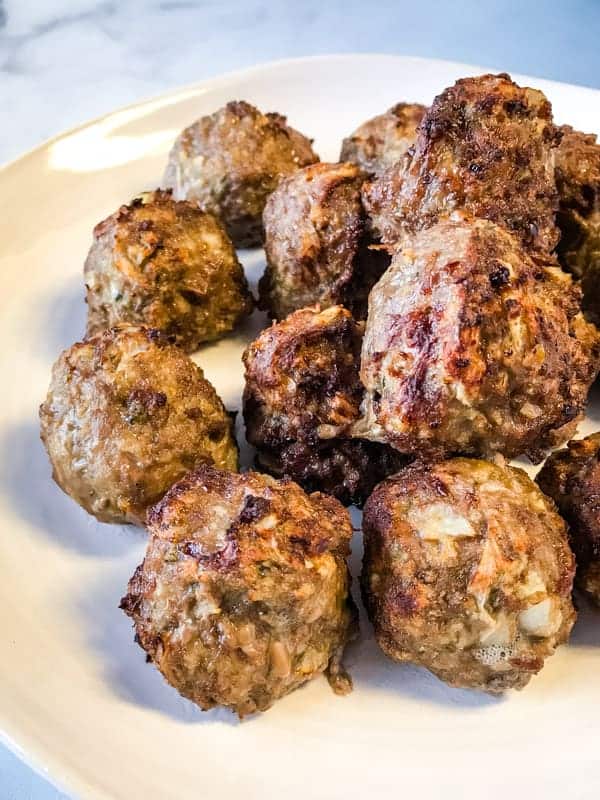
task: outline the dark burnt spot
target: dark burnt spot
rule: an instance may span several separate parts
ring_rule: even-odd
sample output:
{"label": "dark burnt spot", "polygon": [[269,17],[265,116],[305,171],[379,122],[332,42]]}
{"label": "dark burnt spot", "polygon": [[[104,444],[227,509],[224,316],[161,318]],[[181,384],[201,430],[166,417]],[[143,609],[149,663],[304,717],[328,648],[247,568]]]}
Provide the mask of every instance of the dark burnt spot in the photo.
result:
{"label": "dark burnt spot", "polygon": [[154,328],[146,328],[145,331],[146,338],[152,343],[159,344],[166,344],[166,338],[163,333],[159,330]]}
{"label": "dark burnt spot", "polygon": [[202,415],[201,409],[197,407],[193,407],[184,411],[185,416],[192,420],[198,420]]}
{"label": "dark burnt spot", "polygon": [[143,220],[139,223],[138,227],[140,231],[147,231],[152,230],[153,226],[153,224],[152,220],[146,219],[147,220]]}
{"label": "dark burnt spot", "polygon": [[484,168],[483,165],[480,164],[476,162],[472,162],[469,166],[469,171],[474,175],[479,175],[483,172]]}
{"label": "dark burnt spot", "polygon": [[507,298],[504,302],[505,308],[511,318],[518,316],[520,309],[520,305],[518,301],[514,298]]}
{"label": "dark burnt spot", "polygon": [[454,360],[454,364],[456,368],[460,369],[464,369],[470,366],[470,359],[465,357],[458,356]]}
{"label": "dark burnt spot", "polygon": [[227,531],[227,540],[224,546],[220,549],[213,552],[207,552],[202,548],[202,544],[198,542],[192,541],[185,542],[178,547],[181,553],[194,559],[205,568],[218,571],[226,571],[234,565],[237,559],[239,549],[237,541],[232,537],[236,530],[234,525]]}
{"label": "dark burnt spot", "polygon": [[162,392],[157,392],[142,386],[138,386],[131,391],[126,400],[125,420],[130,424],[145,423],[167,405],[167,396]]}
{"label": "dark burnt spot", "polygon": [[503,265],[498,265],[491,273],[489,278],[491,286],[495,289],[499,289],[509,283],[510,273],[507,267]]}
{"label": "dark burnt spot", "polygon": [[290,545],[299,548],[305,555],[319,555],[327,551],[329,546],[329,541],[323,537],[314,538],[309,534],[303,535],[297,534],[299,535],[291,535],[289,538]]}
{"label": "dark burnt spot", "polygon": [[407,328],[407,339],[410,344],[419,349],[423,349],[427,346],[431,339],[433,328],[430,308],[416,311],[410,314],[410,322]]}
{"label": "dark burnt spot", "polygon": [[201,306],[206,304],[207,299],[205,295],[195,291],[187,289],[189,290],[181,290],[180,293],[181,297],[192,306],[197,307]]}
{"label": "dark burnt spot", "polygon": [[528,110],[527,104],[520,100],[507,100],[504,104],[504,108],[507,113],[512,116],[521,115],[526,114]]}
{"label": "dark burnt spot", "polygon": [[244,504],[239,516],[239,522],[245,524],[253,522],[265,516],[268,512],[271,505],[269,500],[263,497],[252,495],[247,495],[245,499]]}
{"label": "dark burnt spot", "polygon": [[406,586],[402,583],[393,587],[390,591],[388,597],[389,604],[394,612],[399,615],[406,617],[411,616],[417,611],[418,605],[417,599],[411,590],[412,586]]}

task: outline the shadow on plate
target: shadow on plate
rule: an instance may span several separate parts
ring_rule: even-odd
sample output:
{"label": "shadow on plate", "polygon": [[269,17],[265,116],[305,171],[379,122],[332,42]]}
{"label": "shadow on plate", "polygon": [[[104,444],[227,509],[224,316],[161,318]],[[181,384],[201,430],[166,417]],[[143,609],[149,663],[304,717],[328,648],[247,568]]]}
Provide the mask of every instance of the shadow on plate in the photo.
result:
{"label": "shadow on plate", "polygon": [[600,647],[600,609],[581,593],[577,592],[575,596],[575,603],[578,614],[578,618],[569,641],[569,646],[582,647]]}
{"label": "shadow on plate", "polygon": [[[234,714],[225,709],[215,709],[204,713],[191,702],[181,697],[174,688],[168,685],[155,666],[146,663],[144,651],[134,642],[134,632],[131,621],[118,607],[121,598],[125,593],[128,580],[136,565],[122,562],[111,566],[110,571],[93,585],[87,584],[84,592],[76,601],[88,638],[88,643],[101,662],[106,681],[111,690],[122,700],[154,711],[186,724],[226,724],[236,727],[241,723]],[[243,722],[247,725],[254,717],[250,717]]]}
{"label": "shadow on plate", "polygon": [[99,523],[59,489],[52,479],[48,458],[39,437],[39,429],[35,420],[7,426],[0,437],[0,459],[4,490],[13,509],[25,521],[63,547],[88,556],[119,557],[135,548],[144,540],[145,534],[132,526],[111,525]]}
{"label": "shadow on plate", "polygon": [[40,318],[46,321],[43,327],[46,333],[41,342],[42,353],[51,357],[53,363],[62,350],[83,339],[85,335],[87,312],[87,306],[85,302],[85,290],[82,273],[71,279],[68,284],[63,284],[55,295],[44,299],[43,306],[39,308]]}

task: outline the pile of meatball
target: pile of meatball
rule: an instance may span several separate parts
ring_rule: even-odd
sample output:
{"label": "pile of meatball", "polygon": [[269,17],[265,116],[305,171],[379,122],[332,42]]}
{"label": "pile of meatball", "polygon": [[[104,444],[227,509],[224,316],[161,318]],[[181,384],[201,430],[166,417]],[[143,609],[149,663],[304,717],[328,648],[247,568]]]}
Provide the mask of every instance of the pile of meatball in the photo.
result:
{"label": "pile of meatball", "polygon": [[[86,336],[59,356],[40,415],[42,435],[58,485],[99,521],[145,525],[149,538],[145,557],[131,579],[120,606],[133,620],[137,641],[168,682],[203,710],[222,705],[242,716],[269,708],[275,700],[324,672],[338,694],[353,686],[343,664],[344,648],[359,632],[347,561],[353,531],[347,505],[363,506],[362,597],[379,646],[390,659],[422,665],[451,686],[497,692],[523,687],[568,636],[576,620],[573,583],[600,605],[600,434],[572,441],[600,366],[600,149],[595,136],[555,125],[547,97],[503,74],[464,78],[437,96],[430,107],[401,102],[343,139],[339,163],[321,163],[308,138],[289,126],[285,117],[236,101],[185,128],[171,150],[162,188],[141,195],[96,226],[84,269],[88,318]],[[257,306],[272,321],[244,351],[245,385],[242,402],[247,440],[256,450],[255,471],[239,472],[232,414],[188,353],[233,331]],[[235,249],[264,245],[267,265],[254,300]],[[539,464],[554,447],[569,443],[548,457],[536,482],[505,460],[523,455]]]}

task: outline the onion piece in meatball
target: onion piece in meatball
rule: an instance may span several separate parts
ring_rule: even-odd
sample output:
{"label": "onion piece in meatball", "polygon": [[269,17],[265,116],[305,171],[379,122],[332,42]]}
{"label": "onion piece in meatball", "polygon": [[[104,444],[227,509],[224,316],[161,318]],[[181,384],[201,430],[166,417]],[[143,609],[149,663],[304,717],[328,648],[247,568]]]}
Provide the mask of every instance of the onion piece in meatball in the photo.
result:
{"label": "onion piece in meatball", "polygon": [[363,597],[380,646],[391,659],[421,664],[451,686],[476,689],[494,693],[523,688],[559,645],[566,642],[576,617],[571,598],[575,562],[568,545],[566,527],[552,504],[522,470],[461,458],[430,465],[414,464],[379,485],[366,503],[363,520],[365,551],[362,578]]}
{"label": "onion piece in meatball", "polygon": [[307,495],[294,482],[280,482],[258,473],[232,474],[205,465],[176,484],[149,514],[150,538],[145,558],[131,579],[121,606],[134,621],[137,640],[170,685],[204,710],[223,705],[241,716],[268,709],[276,700],[326,671],[336,693],[347,693],[352,683],[340,664],[344,648],[355,629],[355,611],[349,592],[350,580],[346,562],[352,533],[349,515],[335,499],[318,494]]}
{"label": "onion piece in meatball", "polygon": [[140,196],[95,227],[94,241],[85,263],[86,301],[88,305],[87,335],[91,335],[121,323],[145,325],[162,330],[187,351],[192,351],[202,343],[217,339],[234,329],[239,322],[252,311],[253,302],[243,271],[232,244],[221,225],[214,216],[204,213],[191,203],[174,201],[169,192],[157,191]]}
{"label": "onion piece in meatball", "polygon": [[363,418],[353,427],[357,436],[388,442],[404,453],[437,457],[455,454],[489,455],[498,452],[510,458],[523,454],[538,462],[546,449],[569,438],[585,405],[589,388],[598,371],[600,337],[595,327],[584,320],[580,307],[580,290],[551,257],[527,254],[514,236],[487,220],[448,219],[407,239],[393,257],[391,266],[371,292],[361,360],[361,377],[366,390]]}
{"label": "onion piece in meatball", "polygon": [[245,366],[244,415],[247,440],[258,450],[257,459],[259,466],[277,476],[293,478],[307,490],[320,490],[332,494],[345,503],[362,504],[377,482],[407,461],[385,445],[349,439],[349,429],[358,418],[364,391],[359,379],[359,359],[363,327],[342,307],[334,306],[324,310],[308,308],[294,312],[283,321],[268,328],[248,347],[243,357]]}
{"label": "onion piece in meatball", "polygon": [[569,527],[569,538],[577,561],[576,584],[600,607],[600,433],[595,433],[582,440],[569,441],[568,448],[552,453],[538,474],[537,481],[542,491],[553,499]]}
{"label": "onion piece in meatball", "polygon": [[345,306],[358,318],[365,318],[368,292],[389,263],[388,254],[369,250],[360,195],[360,191],[365,175],[352,163],[333,164],[319,163],[305,168],[284,179],[267,200],[263,217],[265,230],[266,270],[259,284],[260,306],[276,319],[282,319],[295,310],[317,304],[323,309],[338,304]]}
{"label": "onion piece in meatball", "polygon": [[367,173],[373,175],[380,175],[387,169],[402,160],[409,149],[416,143],[417,129],[427,109],[424,105],[400,102],[382,114],[378,115],[362,124],[348,137],[343,140],[339,161],[347,161],[355,164]]}
{"label": "onion piece in meatball", "polygon": [[54,366],[47,398],[40,408],[41,436],[51,461],[54,479],[64,492],[100,521],[144,524],[147,508],[157,502],[178,479],[202,463],[211,462],[220,467],[236,470],[238,454],[231,419],[212,385],[190,358],[157,331],[141,327],[122,326],[107,330],[73,346],[62,353]]}
{"label": "onion piece in meatball", "polygon": [[554,176],[553,149],[561,138],[553,123],[551,105],[540,91],[519,87],[505,74],[463,78],[439,95],[425,115],[419,128],[413,158],[399,162],[363,190],[363,201],[375,231],[384,243],[393,243],[421,228],[429,227],[456,210],[463,210],[473,216],[488,219],[513,232],[524,244],[548,253],[554,249],[559,237],[555,221],[557,194]]}
{"label": "onion piece in meatball", "polygon": [[282,178],[307,165],[318,161],[310,140],[287,125],[286,118],[276,113],[263,114],[257,108],[243,101],[229,103],[212,115],[203,117],[184,130],[176,141],[171,151],[164,181],[166,186],[172,189],[176,198],[189,200],[219,217],[237,247],[250,247],[260,245],[263,239],[262,214],[267,197],[276,187]]}

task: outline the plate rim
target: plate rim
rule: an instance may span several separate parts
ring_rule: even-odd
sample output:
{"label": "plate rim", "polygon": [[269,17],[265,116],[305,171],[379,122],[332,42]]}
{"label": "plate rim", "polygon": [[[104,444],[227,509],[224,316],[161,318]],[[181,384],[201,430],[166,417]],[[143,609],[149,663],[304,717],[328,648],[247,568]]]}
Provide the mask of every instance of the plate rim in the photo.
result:
{"label": "plate rim", "polygon": [[[354,62],[358,60],[368,61],[384,59],[398,63],[437,64],[451,70],[464,70],[466,74],[507,72],[499,67],[480,65],[458,61],[397,53],[369,52],[334,52],[264,61],[171,88],[118,107],[59,132],[28,149],[8,161],[0,163],[0,182],[7,173],[61,140],[104,121],[120,113],[130,111],[171,99],[176,103],[178,97],[206,90],[222,89],[243,79],[259,75],[281,67],[299,66],[321,62],[343,61]],[[17,730],[0,709],[0,744],[23,763],[59,791],[73,798],[83,797],[93,800],[111,800],[111,796],[96,783],[92,782],[78,771],[65,765],[64,760],[54,756],[51,750],[37,743],[36,739],[23,729]],[[511,71],[511,76],[522,82],[540,83],[577,91],[600,97],[600,89]]]}

